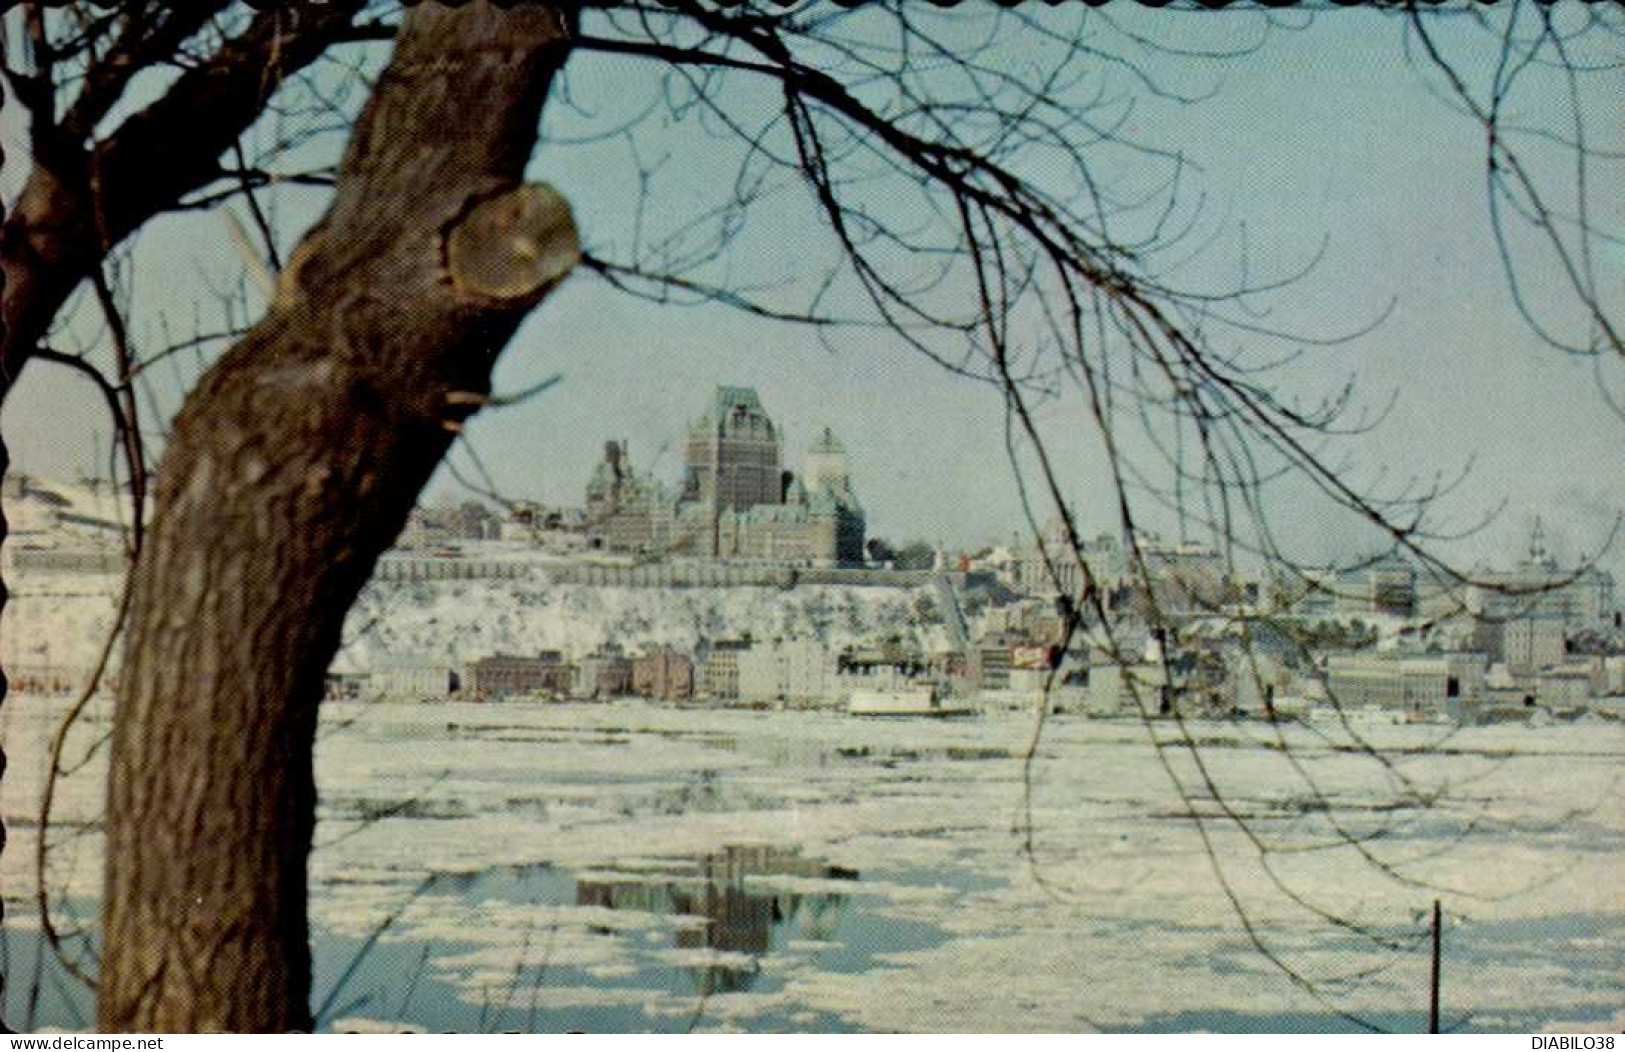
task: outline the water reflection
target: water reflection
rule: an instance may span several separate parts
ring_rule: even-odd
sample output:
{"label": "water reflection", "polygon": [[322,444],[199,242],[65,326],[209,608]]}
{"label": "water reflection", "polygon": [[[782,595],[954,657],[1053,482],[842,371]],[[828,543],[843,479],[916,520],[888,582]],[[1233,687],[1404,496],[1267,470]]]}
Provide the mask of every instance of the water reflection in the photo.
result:
{"label": "water reflection", "polygon": [[695,859],[662,861],[657,871],[624,879],[580,880],[575,888],[577,905],[707,918],[703,926],[678,928],[673,943],[680,949],[706,950],[751,957],[749,966],[733,961],[715,961],[688,970],[700,995],[735,992],[751,988],[760,973],[755,959],[771,951],[775,932],[808,940],[833,941],[846,895],[829,892],[807,894],[749,890],[747,880],[753,877],[793,877],[857,881],[857,871],[801,856],[798,850],[768,846],[733,846]]}
{"label": "water reflection", "polygon": [[[872,914],[875,900],[865,895],[857,872],[782,847],[736,846],[698,857],[644,857],[616,865],[613,876],[595,876],[541,864],[431,874],[404,896],[394,896],[392,914],[367,934],[336,934],[318,927],[313,933],[314,1010],[323,1029],[362,1021],[456,1032],[582,1029],[598,1032],[689,1029],[702,1016],[707,997],[732,992],[772,993],[783,988],[783,977],[757,963],[768,955],[797,954],[819,970],[846,974],[876,966],[875,955],[937,946],[945,936],[926,924]],[[545,939],[525,937],[517,963],[491,988],[471,988],[466,980],[479,965],[442,963],[492,945],[491,939],[424,936],[417,922],[434,920],[433,912],[413,913],[424,897],[451,896],[477,908],[486,902],[563,906],[571,904],[653,914],[664,922],[597,928],[605,938],[621,941],[630,970],[597,975],[571,959],[529,952]],[[94,1017],[91,993],[68,978],[37,932],[0,927],[0,970],[6,1023],[84,1030]],[[742,1022],[759,1029],[847,1029],[839,1016],[813,1008],[770,1005]],[[548,987],[600,989],[605,1001],[542,1009]],[[678,1005],[694,997],[694,1013],[649,1012],[647,1006],[674,997]],[[639,990],[647,995],[619,1002],[614,993]],[[90,912],[94,904],[70,903]]]}

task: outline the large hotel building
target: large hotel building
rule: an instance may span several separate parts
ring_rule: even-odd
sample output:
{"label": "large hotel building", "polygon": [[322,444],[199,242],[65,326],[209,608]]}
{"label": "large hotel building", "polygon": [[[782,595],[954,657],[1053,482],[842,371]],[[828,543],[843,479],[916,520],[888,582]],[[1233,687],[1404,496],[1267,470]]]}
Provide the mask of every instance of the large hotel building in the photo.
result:
{"label": "large hotel building", "polygon": [[588,533],[592,545],[606,550],[758,560],[808,565],[858,564],[864,560],[864,515],[852,487],[846,451],[827,428],[813,441],[800,476],[784,470],[782,437],[751,387],[719,386],[704,413],[689,426],[684,475],[675,493],[650,475],[633,472],[624,442],[610,442],[586,490]]}

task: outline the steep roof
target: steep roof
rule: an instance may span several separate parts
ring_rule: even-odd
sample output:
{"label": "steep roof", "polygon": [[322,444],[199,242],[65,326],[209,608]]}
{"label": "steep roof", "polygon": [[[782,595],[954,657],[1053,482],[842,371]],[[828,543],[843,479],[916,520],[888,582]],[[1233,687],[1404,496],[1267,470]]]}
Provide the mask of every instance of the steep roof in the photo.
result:
{"label": "steep roof", "polygon": [[826,454],[845,455],[846,451],[843,444],[835,437],[831,429],[826,426],[821,429],[820,433],[809,448],[809,454]]}
{"label": "steep roof", "polygon": [[767,425],[770,435],[773,429],[772,423],[762,404],[756,389],[750,387],[727,385],[718,385],[704,413],[691,426],[694,431],[701,432],[710,431],[731,418],[736,410],[743,410],[746,414],[760,417]]}
{"label": "steep roof", "polygon": [[757,391],[752,387],[720,385],[716,389],[711,410],[719,417],[732,408],[740,406],[750,410],[761,411],[762,407]]}

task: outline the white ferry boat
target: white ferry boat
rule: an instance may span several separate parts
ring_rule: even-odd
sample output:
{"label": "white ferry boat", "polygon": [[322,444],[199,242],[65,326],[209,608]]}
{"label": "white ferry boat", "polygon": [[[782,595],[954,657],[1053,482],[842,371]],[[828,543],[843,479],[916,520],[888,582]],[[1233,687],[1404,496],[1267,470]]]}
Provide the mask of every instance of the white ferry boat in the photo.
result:
{"label": "white ferry boat", "polygon": [[916,717],[939,718],[972,716],[977,710],[961,702],[957,704],[946,702],[935,688],[922,686],[880,690],[861,689],[853,692],[848,704],[848,710],[851,715],[874,717]]}

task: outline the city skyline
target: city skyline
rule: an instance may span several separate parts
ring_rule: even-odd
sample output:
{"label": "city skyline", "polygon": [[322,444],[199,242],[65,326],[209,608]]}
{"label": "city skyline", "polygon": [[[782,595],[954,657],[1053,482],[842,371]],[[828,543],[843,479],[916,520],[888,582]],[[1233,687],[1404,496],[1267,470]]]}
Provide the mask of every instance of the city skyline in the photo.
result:
{"label": "city skyline", "polygon": [[[1177,274],[1192,286],[1232,283],[1240,266],[1276,278],[1320,257],[1303,281],[1246,305],[1270,325],[1320,336],[1376,328],[1349,345],[1305,350],[1284,381],[1308,400],[1335,391],[1352,375],[1366,404],[1389,412],[1377,432],[1342,444],[1362,478],[1449,477],[1471,464],[1469,482],[1440,508],[1458,526],[1505,505],[1490,529],[1444,549],[1468,566],[1519,550],[1536,513],[1544,515],[1553,549],[1567,561],[1594,555],[1625,505],[1625,484],[1611,468],[1625,458],[1625,428],[1607,402],[1625,403],[1618,362],[1577,360],[1540,346],[1511,301],[1484,208],[1480,130],[1429,95],[1427,78],[1391,48],[1376,62],[1356,43],[1368,34],[1399,36],[1403,25],[1379,12],[1349,11],[1266,37],[1258,51],[1212,65],[1148,55],[1145,68],[1182,92],[1213,96],[1190,106],[1144,100],[1123,128],[1191,163],[1179,212],[1209,245]],[[1003,403],[996,389],[952,376],[890,335],[787,326],[713,304],[691,307],[635,301],[583,273],[569,281],[521,332],[497,369],[498,392],[521,390],[557,372],[561,381],[520,405],[480,413],[466,431],[504,495],[567,504],[590,473],[599,443],[577,441],[608,421],[650,470],[681,461],[664,424],[688,412],[681,392],[728,382],[757,387],[784,415],[836,430],[855,451],[853,472],[875,535],[968,546],[1005,542],[1025,525],[1003,441]],[[130,271],[133,336],[149,344],[183,333],[212,295],[201,275],[241,271],[241,260],[215,215],[171,215],[142,236]],[[64,477],[107,462],[108,428],[96,393],[70,373],[32,364],[1,419],[17,470]],[[615,161],[627,148],[617,141],[540,155],[532,171],[570,192],[591,250],[613,257],[629,244],[625,202],[636,189]],[[738,233],[733,266],[752,286],[788,295],[816,280],[824,230],[802,202],[789,197],[768,224]],[[1061,455],[1063,482],[1088,534],[1116,528],[1106,466],[1072,399],[1046,405],[1040,423]],[[707,187],[729,177],[737,156],[692,148],[705,133],[686,122],[645,130],[649,146],[689,157],[682,171],[661,170],[657,189],[674,221],[708,203]],[[1325,561],[1368,542],[1357,524],[1286,494],[1272,509],[1307,561]],[[638,93],[640,66],[584,70],[572,87],[610,114]],[[164,416],[204,359],[170,359],[142,398]],[[273,198],[290,241],[323,200],[319,191],[283,188]],[[88,343],[101,331],[87,303],[68,327]],[[15,104],[0,119],[7,143],[26,135]],[[1180,523],[1147,507],[1150,527],[1177,537]],[[461,491],[443,468],[429,489],[433,496]],[[1127,164],[1114,171],[1125,193],[1144,172]],[[1625,574],[1625,552],[1617,542],[1605,565]],[[1524,293],[1539,302],[1546,288],[1534,273]],[[1131,435],[1130,453],[1151,457],[1146,440]],[[1235,16],[1238,39],[1257,20]],[[566,138],[574,126],[563,114],[556,132]],[[1617,267],[1617,250],[1596,264]],[[1376,116],[1404,110],[1402,123]],[[469,477],[466,452],[453,457]]]}

